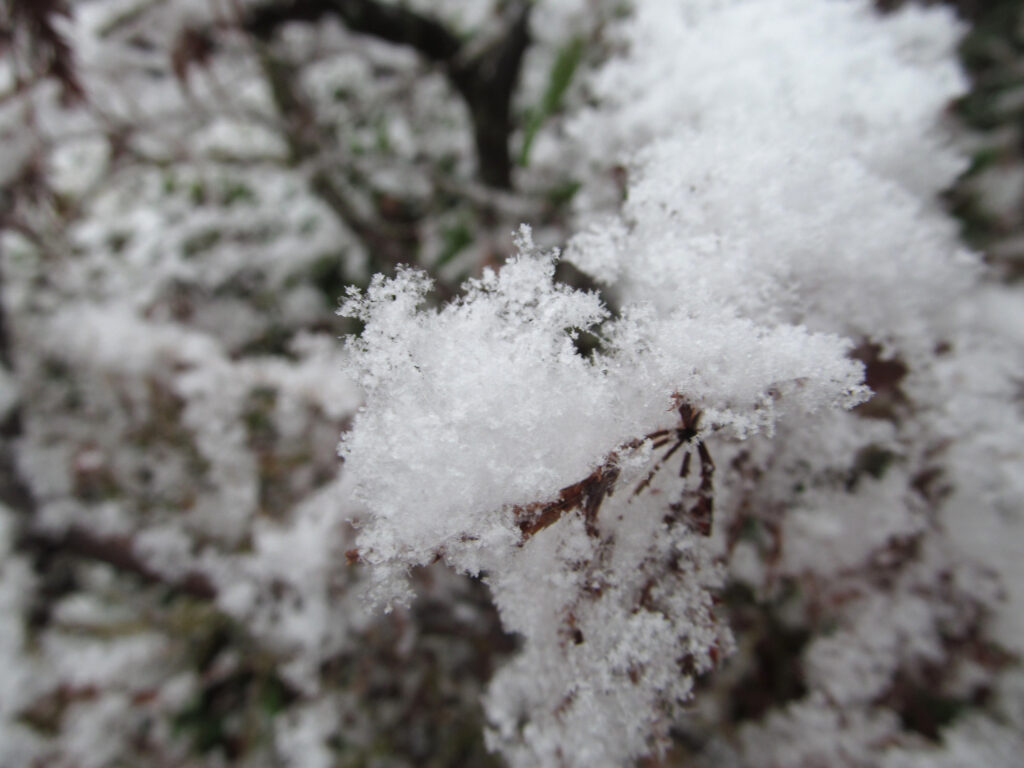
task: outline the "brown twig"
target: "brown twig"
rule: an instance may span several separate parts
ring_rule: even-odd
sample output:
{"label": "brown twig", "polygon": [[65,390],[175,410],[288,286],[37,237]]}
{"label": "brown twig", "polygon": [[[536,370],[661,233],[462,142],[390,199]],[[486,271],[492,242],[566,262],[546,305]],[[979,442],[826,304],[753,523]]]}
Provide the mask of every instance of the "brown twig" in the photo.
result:
{"label": "brown twig", "polygon": [[606,462],[581,481],[561,489],[557,500],[546,504],[535,503],[524,507],[517,507],[514,511],[517,524],[522,532],[524,541],[556,522],[568,511],[578,509],[582,512],[588,534],[594,537],[598,535],[596,522],[598,513],[604,498],[611,495],[620,472],[614,453]]}

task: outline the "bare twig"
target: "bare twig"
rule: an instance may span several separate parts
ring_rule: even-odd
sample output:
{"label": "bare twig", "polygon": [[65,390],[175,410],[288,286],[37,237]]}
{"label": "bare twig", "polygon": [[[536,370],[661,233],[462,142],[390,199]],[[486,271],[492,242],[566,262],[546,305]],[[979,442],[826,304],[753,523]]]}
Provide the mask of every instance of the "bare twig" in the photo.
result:
{"label": "bare twig", "polygon": [[620,471],[616,463],[617,457],[613,454],[606,462],[581,481],[561,489],[557,500],[547,504],[533,504],[515,509],[515,515],[518,526],[522,532],[524,541],[558,521],[568,510],[579,509],[582,513],[588,534],[594,537],[598,536],[597,523],[597,515],[605,497],[610,496]]}

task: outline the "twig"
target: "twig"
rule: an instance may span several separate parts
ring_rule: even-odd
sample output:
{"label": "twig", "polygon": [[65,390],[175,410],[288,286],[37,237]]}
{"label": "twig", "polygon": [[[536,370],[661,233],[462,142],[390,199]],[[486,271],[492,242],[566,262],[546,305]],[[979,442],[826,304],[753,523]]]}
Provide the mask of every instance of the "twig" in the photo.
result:
{"label": "twig", "polygon": [[518,526],[522,532],[524,541],[558,521],[568,510],[577,509],[582,511],[588,536],[598,537],[597,515],[605,497],[610,496],[620,471],[616,463],[617,457],[613,454],[606,462],[581,481],[560,490],[558,499],[545,505],[533,504],[515,509],[515,515]]}

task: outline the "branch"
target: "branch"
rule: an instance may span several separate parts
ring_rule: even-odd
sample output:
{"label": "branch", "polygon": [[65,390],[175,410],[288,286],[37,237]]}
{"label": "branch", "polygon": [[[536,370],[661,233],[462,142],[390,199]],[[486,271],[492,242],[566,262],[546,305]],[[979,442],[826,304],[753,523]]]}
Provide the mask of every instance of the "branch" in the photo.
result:
{"label": "branch", "polygon": [[613,453],[608,461],[596,469],[583,480],[560,490],[558,500],[547,504],[532,504],[525,507],[518,507],[514,510],[516,522],[523,535],[523,542],[542,530],[557,522],[565,513],[573,509],[578,509],[582,512],[588,536],[596,537],[598,533],[596,522],[600,507],[605,498],[611,495],[620,472],[616,463],[617,457]]}
{"label": "branch", "polygon": [[457,62],[449,69],[449,78],[468,106],[473,126],[478,159],[478,171],[481,181],[486,185],[502,189],[510,189],[512,164],[509,148],[509,138],[514,128],[511,117],[512,95],[517,84],[524,54],[530,43],[529,30],[529,16],[532,4],[518,1],[507,14],[504,33],[496,42],[464,61]]}
{"label": "branch", "polygon": [[518,80],[524,54],[530,42],[528,20],[532,4],[526,0],[515,0],[506,13],[502,33],[478,49],[472,42],[466,43],[440,22],[403,7],[369,0],[272,0],[250,10],[240,23],[243,29],[259,39],[268,40],[280,26],[292,22],[314,22],[328,16],[337,16],[351,31],[413,48],[429,61],[444,66],[448,78],[467,106],[473,126],[478,162],[478,174],[483,184],[500,189],[511,189],[511,159],[509,139],[512,132],[511,99]]}
{"label": "branch", "polygon": [[85,99],[85,93],[76,70],[72,45],[60,29],[59,17],[70,18],[71,11],[67,0],[8,0],[5,9],[0,9],[0,37],[5,41],[11,41],[22,35],[28,43],[27,59],[30,68],[36,74],[54,78],[61,88],[61,97],[66,106]]}
{"label": "branch", "polygon": [[213,600],[218,591],[206,575],[197,571],[187,572],[179,579],[171,579],[148,565],[135,553],[131,537],[123,535],[105,536],[93,533],[79,526],[72,526],[62,534],[46,534],[38,531],[25,534],[20,541],[21,547],[44,556],[66,554],[105,563],[122,572],[134,575],[149,583],[163,585],[181,593],[204,600]]}
{"label": "branch", "polygon": [[392,43],[411,46],[429,60],[440,63],[451,61],[461,49],[461,40],[441,23],[398,5],[387,5],[371,0],[278,0],[254,7],[241,24],[246,31],[263,40],[269,39],[280,26],[292,22],[315,22],[329,15],[337,15],[351,31],[370,35]]}
{"label": "branch", "polygon": [[[23,433],[23,424],[20,399],[20,395],[9,411],[0,422],[0,504],[16,511],[34,510],[34,498],[17,465],[16,443]],[[16,358],[10,320],[3,298],[4,293],[3,252],[0,244],[0,365],[8,369],[8,375],[14,375]],[[3,216],[0,216],[0,232],[7,225]]]}

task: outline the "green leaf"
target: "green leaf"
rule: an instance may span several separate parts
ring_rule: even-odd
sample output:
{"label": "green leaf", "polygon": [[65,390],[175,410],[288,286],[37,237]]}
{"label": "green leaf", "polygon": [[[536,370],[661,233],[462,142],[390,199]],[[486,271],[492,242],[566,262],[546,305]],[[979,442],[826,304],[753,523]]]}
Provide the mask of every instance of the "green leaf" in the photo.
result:
{"label": "green leaf", "polygon": [[454,224],[446,227],[442,231],[442,248],[434,266],[436,270],[451,261],[456,255],[473,242],[473,235],[470,229],[464,221],[459,221]]}
{"label": "green leaf", "polygon": [[518,161],[521,166],[527,166],[533,141],[540,128],[547,119],[558,110],[575,73],[584,51],[584,39],[577,36],[560,50],[549,74],[547,87],[539,104],[530,111],[525,124],[523,142]]}

